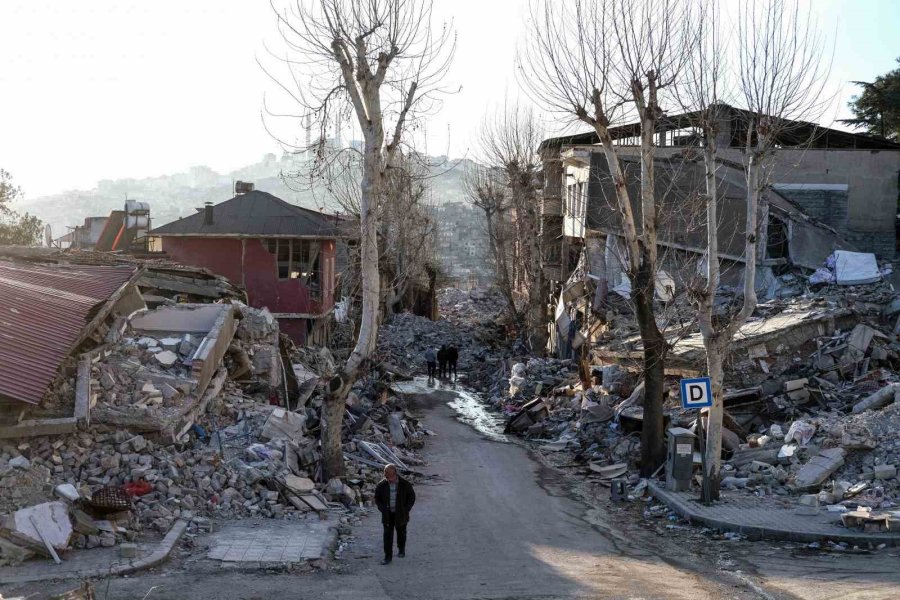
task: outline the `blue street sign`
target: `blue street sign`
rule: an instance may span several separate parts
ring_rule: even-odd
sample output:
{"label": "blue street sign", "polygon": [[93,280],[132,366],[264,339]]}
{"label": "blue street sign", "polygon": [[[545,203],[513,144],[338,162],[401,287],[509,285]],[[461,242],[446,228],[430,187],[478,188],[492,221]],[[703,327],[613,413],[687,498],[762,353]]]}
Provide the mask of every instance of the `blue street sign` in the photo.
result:
{"label": "blue street sign", "polygon": [[712,405],[711,381],[709,377],[699,377],[701,378],[682,379],[680,382],[681,394],[681,403],[683,408],[690,409],[709,407]]}

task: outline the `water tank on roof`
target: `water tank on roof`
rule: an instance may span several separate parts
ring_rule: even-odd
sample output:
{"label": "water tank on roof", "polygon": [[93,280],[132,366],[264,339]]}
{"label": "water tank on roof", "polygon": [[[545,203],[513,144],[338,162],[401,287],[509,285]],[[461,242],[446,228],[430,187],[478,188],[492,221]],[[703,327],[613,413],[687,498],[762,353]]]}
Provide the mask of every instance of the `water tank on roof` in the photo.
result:
{"label": "water tank on roof", "polygon": [[125,200],[126,226],[127,229],[145,229],[149,227],[149,220],[150,208],[148,202],[133,200]]}
{"label": "water tank on roof", "polygon": [[254,191],[255,186],[253,182],[235,181],[235,195],[243,194]]}

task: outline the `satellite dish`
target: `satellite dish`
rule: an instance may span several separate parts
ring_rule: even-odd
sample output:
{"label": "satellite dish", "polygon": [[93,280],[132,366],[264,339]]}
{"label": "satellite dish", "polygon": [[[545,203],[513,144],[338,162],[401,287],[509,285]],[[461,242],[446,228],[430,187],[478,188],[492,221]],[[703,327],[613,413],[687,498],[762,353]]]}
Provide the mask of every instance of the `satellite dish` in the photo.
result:
{"label": "satellite dish", "polygon": [[45,236],[45,242],[47,247],[52,247],[53,243],[51,228],[50,224],[46,224],[44,232]]}

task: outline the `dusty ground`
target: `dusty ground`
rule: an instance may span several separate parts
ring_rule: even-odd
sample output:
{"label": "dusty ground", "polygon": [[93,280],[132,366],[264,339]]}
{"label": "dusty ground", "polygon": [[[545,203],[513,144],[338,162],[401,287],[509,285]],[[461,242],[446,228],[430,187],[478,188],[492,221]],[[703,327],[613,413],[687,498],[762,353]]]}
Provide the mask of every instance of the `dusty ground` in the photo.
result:
{"label": "dusty ground", "polygon": [[[206,560],[178,560],[163,570],[98,583],[98,599],[123,599],[146,598],[207,600],[289,598],[356,599],[587,598],[896,598],[900,577],[896,550],[864,555],[804,555],[805,549],[786,544],[718,541],[691,528],[669,529],[666,522],[643,522],[639,505],[612,506],[594,489],[573,486],[563,471],[539,463],[522,445],[494,440],[459,422],[446,402],[453,399],[451,391],[418,397],[435,437],[429,438],[427,474],[434,476],[416,488],[419,498],[411,520],[407,557],[381,567],[380,522],[373,513],[354,532],[356,539],[327,571],[296,573],[239,572],[223,569]],[[48,585],[2,591],[5,597],[41,598],[46,591],[70,588],[72,584]]]}

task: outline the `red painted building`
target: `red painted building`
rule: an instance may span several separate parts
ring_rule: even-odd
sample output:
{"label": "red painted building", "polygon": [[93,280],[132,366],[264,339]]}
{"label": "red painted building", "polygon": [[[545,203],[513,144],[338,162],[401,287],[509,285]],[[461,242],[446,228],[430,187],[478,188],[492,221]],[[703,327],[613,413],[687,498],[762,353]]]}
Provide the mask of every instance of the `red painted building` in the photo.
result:
{"label": "red painted building", "polygon": [[251,306],[268,308],[278,319],[281,329],[298,344],[305,344],[309,336],[330,315],[335,299],[335,260],[340,218],[295,206],[265,192],[249,191],[215,206],[209,204],[198,213],[161,226],[149,234],[161,238],[163,250],[174,260],[183,264],[206,268],[246,288]]}

